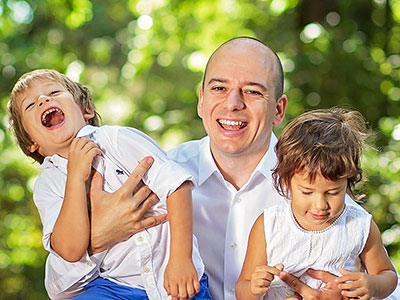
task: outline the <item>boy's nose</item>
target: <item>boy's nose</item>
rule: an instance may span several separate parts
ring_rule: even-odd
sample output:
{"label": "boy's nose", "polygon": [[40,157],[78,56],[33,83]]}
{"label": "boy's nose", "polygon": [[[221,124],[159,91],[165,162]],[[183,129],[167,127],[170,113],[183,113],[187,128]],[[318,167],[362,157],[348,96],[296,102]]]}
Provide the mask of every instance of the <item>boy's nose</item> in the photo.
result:
{"label": "boy's nose", "polygon": [[51,100],[47,97],[49,96],[44,95],[40,95],[38,101],[39,99],[38,105],[39,107],[43,105],[45,102],[49,102]]}

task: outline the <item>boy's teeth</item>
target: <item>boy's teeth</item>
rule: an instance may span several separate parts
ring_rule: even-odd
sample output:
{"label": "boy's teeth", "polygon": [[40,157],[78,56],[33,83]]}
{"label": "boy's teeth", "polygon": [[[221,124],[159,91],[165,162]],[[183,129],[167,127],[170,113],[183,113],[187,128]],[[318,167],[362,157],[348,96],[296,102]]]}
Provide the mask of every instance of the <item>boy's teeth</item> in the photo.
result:
{"label": "boy's teeth", "polygon": [[57,108],[53,108],[45,112],[42,116],[42,122],[45,122],[46,120],[46,116],[51,113],[57,111],[62,112]]}

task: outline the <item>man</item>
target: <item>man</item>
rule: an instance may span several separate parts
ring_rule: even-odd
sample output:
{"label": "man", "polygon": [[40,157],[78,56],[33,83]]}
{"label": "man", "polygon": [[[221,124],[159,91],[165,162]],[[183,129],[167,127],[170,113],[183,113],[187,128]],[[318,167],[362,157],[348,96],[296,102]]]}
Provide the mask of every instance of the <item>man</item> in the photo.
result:
{"label": "man", "polygon": [[[276,163],[274,148],[277,140],[272,131],[272,127],[280,124],[284,117],[288,99],[283,93],[283,72],[279,58],[271,49],[255,38],[239,37],[226,42],[213,53],[207,65],[202,84],[199,91],[198,114],[202,119],[207,136],[200,140],[187,142],[170,151],[169,157],[178,162],[196,177],[197,185],[193,191],[194,223],[194,232],[198,240],[200,252],[206,266],[212,297],[217,300],[235,300],[235,287],[246,253],[248,236],[254,222],[264,209],[283,200],[273,188],[271,173]],[[323,271],[310,271],[308,274],[327,283],[326,287],[318,291],[311,289],[289,274],[283,273],[281,278],[306,299],[341,299],[341,295],[334,282],[335,276]]]}

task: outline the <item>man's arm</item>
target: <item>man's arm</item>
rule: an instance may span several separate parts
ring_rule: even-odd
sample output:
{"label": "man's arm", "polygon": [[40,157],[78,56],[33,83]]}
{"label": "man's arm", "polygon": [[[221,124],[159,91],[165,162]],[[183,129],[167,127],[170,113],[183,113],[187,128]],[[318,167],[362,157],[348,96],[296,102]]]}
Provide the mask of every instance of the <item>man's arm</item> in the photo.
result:
{"label": "man's arm", "polygon": [[167,220],[166,214],[150,217],[144,217],[144,214],[154,205],[160,200],[155,196],[147,186],[142,186],[134,193],[135,188],[141,183],[143,177],[150,168],[153,162],[153,158],[149,157],[145,157],[134,170],[124,184],[116,191],[112,193],[108,193],[103,190],[103,180],[101,174],[95,172],[92,179],[90,189],[91,213],[91,235],[89,249],[90,254],[98,253],[122,241],[127,240],[130,236],[147,228],[159,225]]}

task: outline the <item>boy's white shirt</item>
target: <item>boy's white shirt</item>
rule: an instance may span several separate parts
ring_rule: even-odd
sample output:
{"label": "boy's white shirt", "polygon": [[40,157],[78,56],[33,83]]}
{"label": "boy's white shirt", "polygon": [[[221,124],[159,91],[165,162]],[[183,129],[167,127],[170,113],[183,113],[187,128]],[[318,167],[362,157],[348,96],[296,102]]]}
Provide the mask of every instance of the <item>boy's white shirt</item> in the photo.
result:
{"label": "boy's white shirt", "polygon": [[[169,299],[163,287],[163,273],[169,257],[169,222],[141,232],[103,252],[90,256],[86,253],[79,262],[70,263],[62,259],[50,246],[50,235],[58,216],[64,196],[67,171],[67,159],[54,155],[46,158],[41,166],[42,172],[36,182],[34,190],[34,201],[39,211],[43,226],[43,245],[50,253],[46,261],[45,285],[50,297],[54,299],[68,299],[79,293],[87,283],[99,276],[123,285],[146,289],[150,299]],[[112,126],[93,127],[88,125],[80,130],[77,137],[88,137],[95,141],[101,148],[103,155],[95,159],[93,165],[99,172],[103,174],[105,191],[112,192],[118,189],[126,180],[131,172],[142,158],[149,155],[155,159],[153,165],[142,181],[159,196],[161,201],[153,209],[152,213],[166,213],[166,197],[172,193],[186,180],[194,181],[192,176],[173,162],[167,159],[165,153],[150,137],[135,129],[126,127]],[[193,262],[200,278],[205,270],[198,251],[197,242],[194,236],[193,255]]]}

